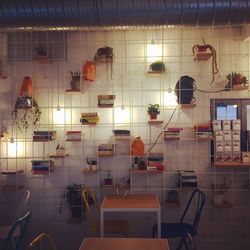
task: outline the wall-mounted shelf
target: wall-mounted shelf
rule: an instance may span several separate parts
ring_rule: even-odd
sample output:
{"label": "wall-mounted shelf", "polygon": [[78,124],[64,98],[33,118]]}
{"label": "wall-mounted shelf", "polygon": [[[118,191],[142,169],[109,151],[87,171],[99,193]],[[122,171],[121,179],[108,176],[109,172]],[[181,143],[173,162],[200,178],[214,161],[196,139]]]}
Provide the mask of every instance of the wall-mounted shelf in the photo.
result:
{"label": "wall-mounted shelf", "polygon": [[163,170],[138,170],[140,169],[136,170],[138,169],[133,169],[132,172],[134,174],[154,174],[163,173]]}
{"label": "wall-mounted shelf", "polygon": [[163,122],[163,120],[150,120],[149,119],[148,124],[152,125],[157,124],[162,124]]}
{"label": "wall-mounted shelf", "polygon": [[1,171],[1,174],[4,175],[13,175],[20,174],[24,174],[24,170],[5,170]]}
{"label": "wall-mounted shelf", "polygon": [[65,92],[70,93],[82,93],[82,91],[80,89],[78,90],[66,89]]}
{"label": "wall-mounted shelf", "polygon": [[248,86],[240,85],[241,84],[237,85],[233,85],[232,91],[233,90],[234,91],[247,90],[248,88]]}
{"label": "wall-mounted shelf", "polygon": [[64,158],[68,156],[68,154],[63,154],[65,155],[50,155],[49,158],[52,158],[56,159],[60,158]]}
{"label": "wall-mounted shelf", "polygon": [[94,174],[98,173],[98,170],[84,169],[82,171],[83,174]]}
{"label": "wall-mounted shelf", "polygon": [[180,104],[180,108],[184,109],[193,108],[197,106],[195,103],[191,103],[189,104]]}
{"label": "wall-mounted shelf", "polygon": [[250,167],[250,161],[249,163],[233,162],[218,162],[214,164],[216,167]]}

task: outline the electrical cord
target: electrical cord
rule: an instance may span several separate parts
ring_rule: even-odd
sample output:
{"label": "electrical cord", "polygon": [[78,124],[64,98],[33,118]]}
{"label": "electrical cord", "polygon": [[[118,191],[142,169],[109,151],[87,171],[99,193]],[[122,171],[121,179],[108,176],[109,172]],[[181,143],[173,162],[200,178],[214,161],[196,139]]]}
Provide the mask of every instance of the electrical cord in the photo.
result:
{"label": "electrical cord", "polygon": [[177,105],[174,110],[166,124],[158,135],[153,144],[144,154],[144,156],[146,155],[153,149],[161,135],[167,127],[171,121],[178,107]]}

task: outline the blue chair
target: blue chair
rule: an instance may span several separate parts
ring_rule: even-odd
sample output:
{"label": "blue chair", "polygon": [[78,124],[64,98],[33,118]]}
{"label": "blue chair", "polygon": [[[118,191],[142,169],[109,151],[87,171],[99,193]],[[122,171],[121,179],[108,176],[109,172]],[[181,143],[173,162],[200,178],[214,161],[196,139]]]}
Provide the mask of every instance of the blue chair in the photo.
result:
{"label": "blue chair", "polygon": [[[189,234],[193,237],[193,236],[197,235],[197,232],[201,214],[206,200],[206,196],[205,195],[201,190],[197,189],[195,189],[192,193],[187,204],[179,222],[175,223],[162,223],[161,226],[161,237],[164,238],[175,238],[180,236],[181,240],[178,245],[177,250],[180,250],[182,245],[183,245],[183,240],[186,235]],[[154,239],[157,235],[157,224],[154,224],[152,230],[152,235]],[[190,213],[190,209],[193,213],[192,223],[189,223],[185,222],[187,219],[189,213]]]}
{"label": "blue chair", "polygon": [[[19,219],[12,225],[8,234],[3,243],[3,250],[7,250],[12,249],[17,250],[21,250],[25,249],[23,247],[25,236],[26,230],[31,218],[31,212],[27,212],[24,216]],[[17,237],[15,237],[15,234],[18,229],[19,233]],[[13,239],[15,243],[14,249],[12,246],[13,244]]]}

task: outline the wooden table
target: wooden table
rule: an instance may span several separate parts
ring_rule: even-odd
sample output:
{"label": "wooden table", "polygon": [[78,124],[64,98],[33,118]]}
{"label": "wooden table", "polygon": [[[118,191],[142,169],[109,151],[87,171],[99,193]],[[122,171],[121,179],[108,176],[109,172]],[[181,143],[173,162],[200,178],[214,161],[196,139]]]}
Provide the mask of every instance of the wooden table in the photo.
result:
{"label": "wooden table", "polygon": [[158,238],[161,238],[161,210],[159,202],[156,194],[135,194],[131,195],[122,196],[114,195],[109,195],[105,196],[101,206],[100,209],[100,231],[101,237],[104,237],[104,213],[107,212],[155,212],[157,215],[158,234]]}
{"label": "wooden table", "polygon": [[80,250],[118,250],[116,249],[123,250],[169,250],[167,239],[163,239],[143,238],[85,238],[82,243],[79,249]]}

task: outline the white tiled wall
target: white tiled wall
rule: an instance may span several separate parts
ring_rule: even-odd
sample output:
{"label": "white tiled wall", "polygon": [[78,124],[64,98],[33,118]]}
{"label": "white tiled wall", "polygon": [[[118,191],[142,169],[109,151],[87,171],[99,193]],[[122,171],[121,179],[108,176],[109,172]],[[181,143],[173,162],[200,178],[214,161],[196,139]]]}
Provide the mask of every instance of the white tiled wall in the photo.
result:
{"label": "white tiled wall", "polygon": [[[31,191],[30,209],[33,213],[32,224],[29,233],[29,238],[42,231],[49,231],[55,238],[59,249],[77,249],[83,237],[88,235],[86,221],[79,225],[66,223],[70,213],[66,207],[60,215],[59,206],[62,194],[67,184],[74,182],[85,184],[94,188],[98,197],[102,199],[104,194],[113,191],[100,188],[106,170],[111,169],[116,182],[120,182],[123,177],[128,177],[132,159],[128,156],[118,156],[107,159],[98,158],[98,166],[101,171],[98,175],[84,175],[80,172],[86,167],[86,157],[96,157],[97,146],[101,143],[108,143],[112,136],[112,129],[130,129],[133,137],[141,136],[147,148],[149,143],[154,141],[161,129],[161,126],[148,126],[147,105],[151,103],[159,103],[161,111],[160,118],[165,126],[175,109],[168,106],[164,97],[169,87],[173,90],[180,76],[189,75],[195,79],[198,89],[211,91],[220,89],[220,84],[228,73],[235,71],[243,73],[249,78],[249,68],[250,52],[249,43],[241,34],[241,28],[235,27],[223,28],[175,28],[152,30],[111,31],[95,32],[67,32],[67,60],[48,64],[38,64],[34,62],[15,62],[11,65],[7,62],[6,33],[0,33],[0,58],[3,62],[3,73],[7,75],[7,79],[0,79],[1,88],[0,93],[0,127],[7,127],[9,135],[15,137],[16,141],[20,140],[10,160],[10,143],[1,141],[1,169],[25,169],[25,175],[0,176],[0,184],[22,184]],[[132,175],[131,179],[133,192],[157,192],[162,203],[168,189],[176,189],[177,170],[196,170],[200,188],[206,192],[207,199],[197,239],[199,249],[232,249],[248,249],[250,245],[248,234],[249,212],[249,188],[241,186],[249,181],[249,171],[232,169],[224,170],[217,170],[210,164],[210,143],[193,141],[164,142],[161,137],[156,150],[163,152],[166,172],[160,175]],[[50,142],[31,142],[32,128],[25,133],[12,129],[10,114],[15,102],[22,80],[25,75],[32,76],[35,97],[42,111],[40,130],[57,130],[57,140]],[[207,93],[195,91],[197,108],[191,109],[177,109],[168,127],[178,126],[191,129],[194,124],[210,121],[210,98],[249,98],[249,90],[234,92]],[[91,83],[83,82],[84,94],[67,94],[64,90],[70,87],[70,71],[81,70],[83,63],[93,58],[97,49],[104,46],[114,47],[115,55],[112,80],[105,64],[97,67],[97,80]],[[55,171],[47,176],[32,175],[30,159],[40,157],[46,157],[54,152],[57,141],[64,144],[69,157],[55,161]],[[228,193],[229,199],[233,204],[232,208],[218,209],[213,206],[211,184],[212,180],[225,176],[234,183],[234,191]],[[216,49],[219,72],[214,83],[210,86],[211,78],[211,60],[197,62],[193,60],[192,51],[193,44],[202,44],[202,37]],[[158,77],[149,77],[146,73],[150,64],[147,57],[147,46],[153,38],[157,45],[163,48],[163,53],[156,58],[164,61],[166,73]],[[81,126],[79,122],[81,112],[99,112],[101,122],[96,126]],[[114,109],[97,109],[97,94],[116,94]],[[151,236],[151,225],[155,220],[145,222],[142,218],[141,224],[132,225],[135,236]],[[163,221],[177,221],[180,214],[180,209],[162,206]],[[84,136],[83,142],[65,142],[65,132],[72,129],[81,130]],[[59,121],[55,120],[58,97],[62,112]],[[190,192],[183,191],[183,205]],[[123,103],[125,110],[120,110]]]}

